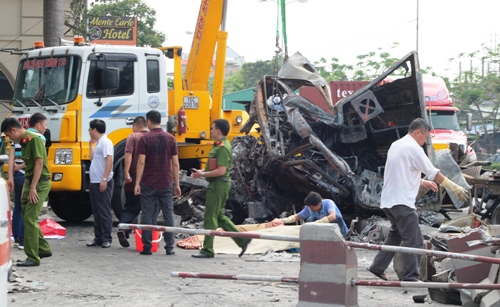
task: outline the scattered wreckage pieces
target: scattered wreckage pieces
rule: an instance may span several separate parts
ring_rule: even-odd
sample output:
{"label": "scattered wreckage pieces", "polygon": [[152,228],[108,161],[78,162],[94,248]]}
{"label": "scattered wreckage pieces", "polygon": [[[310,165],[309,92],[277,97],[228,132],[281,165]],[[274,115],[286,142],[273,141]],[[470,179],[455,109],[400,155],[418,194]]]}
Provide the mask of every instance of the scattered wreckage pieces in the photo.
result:
{"label": "scattered wreckage pieces", "polygon": [[[248,211],[248,203],[257,204],[260,219],[271,212],[276,216],[283,211],[280,207],[285,203],[285,209],[290,213],[293,205],[297,212],[302,206],[302,199],[310,190],[319,192],[323,197],[334,200],[341,211],[349,220],[357,216],[366,217],[376,214],[383,214],[380,204],[384,168],[388,150],[391,144],[405,135],[411,122],[416,118],[425,116],[425,103],[417,54],[412,51],[374,80],[350,96],[339,101],[335,106],[324,109],[318,106],[326,104],[311,101],[296,94],[296,90],[301,87],[316,87],[323,97],[330,97],[325,88],[326,83],[302,55],[297,54],[284,64],[278,76],[265,76],[257,85],[254,98],[248,107],[249,119],[240,131],[248,134],[256,124],[261,137],[254,141],[233,139],[242,150],[233,151],[236,171],[231,175],[239,200]],[[427,210],[439,211],[443,197],[442,193],[426,190],[417,198],[417,205],[432,204]],[[432,161],[436,163],[432,146],[426,146]],[[453,175],[462,176],[460,168],[455,163]],[[273,191],[274,197],[266,197],[267,191]],[[435,222],[429,214],[428,224]],[[469,186],[462,177],[465,186]]]}
{"label": "scattered wreckage pieces", "polygon": [[[425,103],[417,54],[413,51],[402,58],[385,72],[357,92],[333,105],[327,101],[328,109],[324,110],[318,104],[296,94],[297,89],[304,86],[316,87],[325,99],[331,99],[327,83],[302,55],[296,54],[286,61],[277,76],[265,76],[257,85],[254,98],[248,107],[249,119],[242,128],[242,132],[249,133],[256,124],[259,135],[257,139],[251,135],[234,138],[231,143],[233,148],[232,188],[226,207],[236,224],[241,224],[248,218],[261,222],[269,221],[283,212],[298,212],[303,206],[303,198],[311,191],[317,191],[325,198],[333,199],[348,221],[356,217],[369,217],[375,214],[383,215],[380,204],[384,168],[388,150],[391,144],[405,135],[411,122],[418,117],[425,117]],[[431,210],[439,211],[443,195],[431,191],[424,191],[417,201],[417,205],[433,203]],[[426,146],[433,163],[435,156],[432,146]],[[192,198],[192,207],[204,202]],[[381,237],[381,233],[372,232],[373,236]],[[427,220],[433,221],[430,215]]]}

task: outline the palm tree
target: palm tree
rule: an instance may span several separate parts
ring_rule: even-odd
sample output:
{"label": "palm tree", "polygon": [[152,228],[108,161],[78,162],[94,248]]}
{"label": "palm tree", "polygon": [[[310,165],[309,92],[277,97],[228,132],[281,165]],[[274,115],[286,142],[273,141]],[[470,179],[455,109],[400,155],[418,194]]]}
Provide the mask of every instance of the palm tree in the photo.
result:
{"label": "palm tree", "polygon": [[51,46],[59,46],[59,37],[64,37],[64,0],[43,0],[43,35],[44,43],[46,47]]}

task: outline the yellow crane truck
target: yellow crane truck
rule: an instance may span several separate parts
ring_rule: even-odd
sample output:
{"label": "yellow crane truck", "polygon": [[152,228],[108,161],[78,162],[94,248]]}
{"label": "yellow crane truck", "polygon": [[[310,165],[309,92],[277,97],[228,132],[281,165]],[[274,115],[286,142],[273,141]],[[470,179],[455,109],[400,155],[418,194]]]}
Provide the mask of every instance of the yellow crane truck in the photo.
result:
{"label": "yellow crane truck", "polygon": [[[246,113],[239,111],[222,111],[222,101],[227,33],[224,29],[224,23],[227,5],[226,0],[202,0],[186,70],[183,76],[181,60],[182,46],[151,48],[117,45],[87,44],[76,40],[69,46],[43,47],[23,53],[19,64],[13,100],[11,116],[17,118],[27,128],[31,114],[41,112],[47,116],[50,135],[48,153],[52,184],[49,200],[49,204],[57,216],[68,221],[83,221],[92,214],[88,197],[89,175],[89,143],[88,124],[93,119],[103,119],[107,126],[106,134],[113,143],[115,152],[113,169],[115,182],[113,201],[113,210],[118,217],[124,204],[123,189],[123,163],[126,138],[132,131],[131,127],[134,118],[151,110],[158,110],[163,116],[164,129],[174,135],[179,145],[179,158],[182,169],[199,168],[202,160],[207,157],[212,143],[209,139],[211,121],[225,117],[231,124],[230,138],[238,135]],[[171,62],[166,59],[173,59],[173,88],[167,87],[167,66]],[[215,56],[213,96],[208,89],[208,83]]]}

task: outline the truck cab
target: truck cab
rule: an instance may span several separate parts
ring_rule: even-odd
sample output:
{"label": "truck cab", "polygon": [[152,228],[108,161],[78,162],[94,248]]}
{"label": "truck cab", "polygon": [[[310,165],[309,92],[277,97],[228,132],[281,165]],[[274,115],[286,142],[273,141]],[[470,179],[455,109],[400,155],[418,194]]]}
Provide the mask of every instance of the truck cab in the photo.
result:
{"label": "truck cab", "polygon": [[[465,134],[460,128],[457,115],[460,110],[454,106],[445,83],[442,78],[434,76],[423,75],[422,77],[424,92],[427,115],[432,128],[431,135],[433,147],[436,150],[450,149],[452,155],[455,161],[459,164],[467,164],[476,161],[477,157],[474,150],[468,144],[467,138]],[[471,117],[467,115],[467,125],[469,128],[472,124]]]}
{"label": "truck cab", "polygon": [[[224,28],[227,0],[200,1],[200,9],[188,63],[184,74],[181,65],[182,46],[166,46],[154,48],[119,45],[86,44],[81,37],[75,37],[72,45],[45,47],[40,43],[32,50],[23,52],[18,68],[11,116],[16,118],[27,128],[32,114],[40,112],[47,116],[47,127],[50,131],[48,157],[52,184],[49,196],[49,205],[58,217],[68,221],[77,222],[87,219],[91,214],[88,194],[90,161],[88,125],[91,120],[99,118],[106,122],[106,133],[114,146],[113,170],[115,183],[112,204],[115,215],[119,217],[125,201],[124,192],[124,155],[126,140],[132,129],[134,117],[145,116],[149,110],[158,110],[162,115],[162,128],[174,136],[178,145],[181,170],[201,167],[214,143],[209,136],[211,122],[222,117],[231,123],[228,139],[241,135],[240,127],[247,116],[240,110],[222,111],[222,101],[227,33]],[[173,65],[168,69],[173,71],[173,88],[168,88],[167,75],[167,65]],[[214,71],[214,86],[213,95],[208,89],[210,72]]]}

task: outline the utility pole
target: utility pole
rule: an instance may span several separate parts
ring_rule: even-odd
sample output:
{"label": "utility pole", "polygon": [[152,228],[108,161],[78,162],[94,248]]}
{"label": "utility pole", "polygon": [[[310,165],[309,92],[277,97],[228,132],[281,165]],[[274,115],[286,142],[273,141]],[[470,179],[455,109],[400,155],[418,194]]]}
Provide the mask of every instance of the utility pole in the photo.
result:
{"label": "utility pole", "polygon": [[417,8],[416,25],[416,51],[418,54],[419,46],[419,0],[417,0]]}

